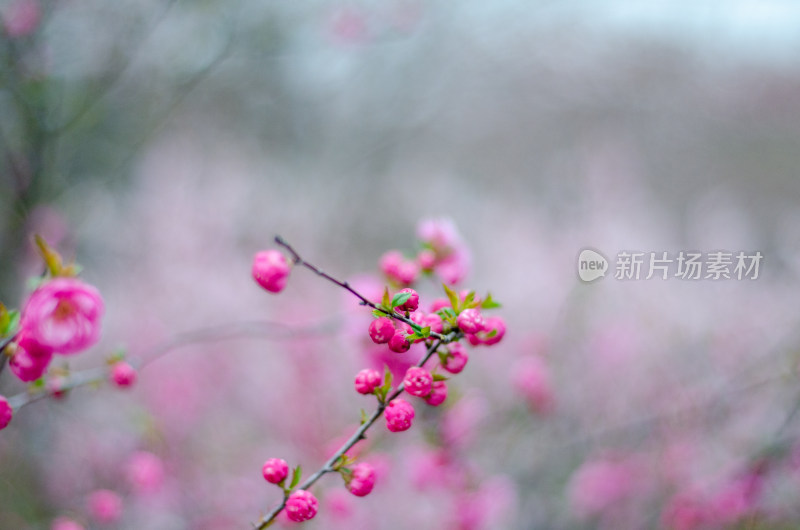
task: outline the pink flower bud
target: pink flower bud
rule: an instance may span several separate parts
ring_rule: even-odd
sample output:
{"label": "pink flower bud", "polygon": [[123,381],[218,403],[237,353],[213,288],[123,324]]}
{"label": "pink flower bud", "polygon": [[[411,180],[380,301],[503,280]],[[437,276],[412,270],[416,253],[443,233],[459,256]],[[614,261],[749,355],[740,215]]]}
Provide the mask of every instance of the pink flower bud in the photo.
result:
{"label": "pink flower bud", "polygon": [[439,333],[443,333],[443,322],[442,318],[438,315],[434,313],[430,313],[426,315],[422,324],[423,327],[430,327],[432,332]]}
{"label": "pink flower bud", "polygon": [[154,454],[146,451],[136,451],[130,458],[125,466],[126,477],[133,489],[138,494],[149,494],[157,492],[161,487],[164,481],[165,470],[162,460]]}
{"label": "pink flower bud", "polygon": [[303,522],[311,519],[315,517],[319,507],[319,503],[313,494],[305,490],[297,490],[292,493],[287,500],[285,506],[285,510],[288,517],[291,521],[298,522]]}
{"label": "pink flower bud", "polygon": [[347,489],[354,495],[360,497],[368,495],[373,489],[376,476],[374,468],[369,463],[358,463],[352,467],[352,472],[346,484]]}
{"label": "pink flower bud", "polygon": [[5,397],[0,395],[0,430],[5,429],[13,418],[13,410],[8,401]]}
{"label": "pink flower bud", "polygon": [[291,268],[284,255],[280,251],[273,249],[257,252],[253,260],[252,271],[252,275],[256,282],[266,290],[273,293],[277,293],[281,291],[285,288]]}
{"label": "pink flower bud", "polygon": [[121,517],[122,511],[122,501],[119,495],[113,491],[100,489],[93,492],[89,495],[88,502],[88,511],[90,516],[99,523],[114,523]]}
{"label": "pink flower bud", "polygon": [[432,388],[431,392],[425,399],[427,403],[432,406],[438,406],[446,400],[447,396],[447,387],[445,381],[433,381]]}
{"label": "pink flower bud", "polygon": [[418,265],[412,261],[403,261],[398,268],[395,279],[399,283],[405,285],[409,285],[415,282],[419,273]]}
{"label": "pink flower bud", "polygon": [[413,289],[409,288],[404,288],[397,292],[399,293],[410,293],[410,297],[407,299],[405,303],[396,307],[396,309],[404,312],[407,311],[409,312],[416,311],[419,305],[419,296],[417,292]]}
{"label": "pink flower bud", "polygon": [[415,414],[413,407],[410,403],[402,399],[394,399],[385,407],[384,414],[388,430],[392,432],[401,432],[410,428]]}
{"label": "pink flower bud", "polygon": [[410,285],[415,281],[419,272],[418,266],[414,261],[406,260],[399,251],[393,250],[384,254],[380,260],[380,267],[383,273],[389,278],[397,283],[404,285]]}
{"label": "pink flower bud", "polygon": [[378,388],[382,383],[382,376],[377,370],[371,369],[363,369],[356,375],[355,382],[355,388],[358,393],[365,394],[372,394],[376,388]]}
{"label": "pink flower bud", "polygon": [[17,343],[15,352],[8,362],[9,368],[21,381],[26,382],[34,381],[43,376],[52,358],[52,354],[51,350],[46,349],[37,343],[30,340],[25,332],[23,332],[23,338]]}
{"label": "pink flower bud", "polygon": [[373,342],[377,344],[383,344],[388,342],[395,333],[395,328],[391,318],[387,317],[381,317],[372,321],[369,327],[369,335]]}
{"label": "pink flower bud", "polygon": [[41,18],[41,9],[38,0],[14,0],[4,11],[2,15],[4,29],[8,36],[12,38],[23,37],[30,34],[35,31]]}
{"label": "pink flower bud", "polygon": [[430,309],[431,313],[434,313],[443,308],[450,307],[452,306],[449,300],[444,298],[436,298],[432,303]]}
{"label": "pink flower bud", "polygon": [[447,218],[429,218],[421,221],[417,227],[417,236],[425,243],[430,246],[437,255],[445,256],[450,254],[454,248],[461,244],[461,238],[455,225],[451,219]]}
{"label": "pink flower bud", "polygon": [[398,329],[389,341],[388,346],[391,351],[398,353],[403,353],[407,352],[410,348],[410,344],[406,337],[406,333],[402,330]]}
{"label": "pink flower bud", "polygon": [[91,347],[100,339],[100,321],[104,312],[104,303],[97,289],[75,278],[57,278],[45,283],[32,293],[23,310],[20,325],[26,338],[37,343],[45,350],[65,355],[77,353]]}
{"label": "pink flower bud", "polygon": [[503,337],[506,331],[506,326],[504,321],[501,317],[493,316],[484,319],[483,330],[475,334],[466,335],[469,341],[472,345],[477,345],[481,344],[486,345],[492,345],[498,343]]}
{"label": "pink flower bud", "polygon": [[67,378],[61,375],[49,376],[46,382],[46,389],[54,399],[61,399],[65,397],[66,393],[65,386],[67,382]]}
{"label": "pink flower bud", "polygon": [[50,530],[84,530],[84,526],[78,523],[71,519],[64,517],[59,517],[53,521]]}
{"label": "pink flower bud", "polygon": [[112,382],[119,387],[123,388],[132,386],[137,381],[137,371],[129,364],[123,361],[119,361],[114,363],[111,369],[110,377]]}
{"label": "pink flower bud", "polygon": [[285,460],[278,458],[271,458],[266,460],[262,468],[262,473],[266,481],[275,484],[279,484],[281,481],[285,480],[288,475],[289,469],[287,462]]}
{"label": "pink flower bud", "polygon": [[404,259],[401,253],[396,250],[391,250],[383,254],[379,261],[379,267],[384,274],[389,277],[395,277],[400,266]]}
{"label": "pink flower bud", "polygon": [[526,400],[529,406],[535,411],[541,414],[549,412],[554,404],[554,397],[549,372],[545,363],[540,357],[532,356],[518,361],[512,368],[511,374],[513,386]]}
{"label": "pink flower bud", "polygon": [[441,366],[449,372],[455,374],[460,373],[466,365],[468,361],[468,354],[460,343],[453,343],[447,346],[449,352],[445,358],[445,362]]}
{"label": "pink flower bud", "polygon": [[446,283],[453,285],[457,284],[463,280],[467,275],[469,271],[471,258],[468,250],[464,247],[459,247],[451,254],[437,263],[435,270],[436,274]]}
{"label": "pink flower bud", "polygon": [[430,250],[426,249],[419,252],[417,256],[417,262],[420,268],[425,271],[429,271],[433,269],[433,268],[436,263],[436,256],[434,252]]}
{"label": "pink flower bud", "polygon": [[431,373],[426,369],[419,367],[411,367],[406,372],[403,383],[404,385],[405,391],[414,396],[423,397],[427,396],[431,391],[433,380]]}
{"label": "pink flower bud", "polygon": [[466,334],[472,334],[477,333],[483,329],[483,319],[479,310],[474,308],[466,309],[458,315],[457,320],[458,327]]}

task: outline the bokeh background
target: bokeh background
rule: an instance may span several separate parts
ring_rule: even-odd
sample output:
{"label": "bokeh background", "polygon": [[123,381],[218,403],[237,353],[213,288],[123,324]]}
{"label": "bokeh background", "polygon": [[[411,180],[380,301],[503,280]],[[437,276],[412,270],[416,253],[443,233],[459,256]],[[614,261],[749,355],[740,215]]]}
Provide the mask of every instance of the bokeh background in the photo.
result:
{"label": "bokeh background", "polygon": [[[309,528],[595,529],[796,528],[800,525],[800,426],[792,414],[800,399],[797,297],[800,293],[800,6],[790,1],[631,2],[390,0],[374,2],[3,0],[0,54],[0,301],[18,307],[26,294],[26,278],[41,272],[29,242],[35,231],[84,266],[83,277],[102,291],[108,310],[101,345],[69,363],[72,370],[95,367],[120,346],[142,367],[138,387],[126,392],[105,387],[74,390],[66,400],[39,401],[21,410],[0,437],[0,529],[48,529],[54,516],[69,515],[90,528],[207,529],[245,528],[280,497],[260,476],[261,462],[276,455],[313,471],[370,404],[351,390],[353,373],[382,357],[365,340],[369,315],[331,285],[299,270],[279,297],[260,291],[249,276],[251,256],[281,233],[309,260],[340,277],[358,280],[368,293],[381,285],[377,259],[392,247],[413,253],[420,219],[450,218],[471,251],[471,271],[460,287],[492,292],[509,327],[501,345],[473,350],[466,373],[454,379],[447,407],[422,413],[416,430],[394,437],[378,430],[365,454],[381,471],[377,488],[366,500],[349,496],[335,476],[320,481],[321,513]],[[764,257],[757,281],[578,281],[576,255],[587,246],[613,258],[619,251],[760,251]],[[87,516],[86,496],[100,487],[116,490],[125,500],[122,520],[99,526]],[[165,475],[152,492],[125,479],[131,457],[143,449],[160,457]],[[25,389],[7,370],[0,379],[0,394],[12,395]],[[441,295],[435,280],[421,283],[424,301]]]}

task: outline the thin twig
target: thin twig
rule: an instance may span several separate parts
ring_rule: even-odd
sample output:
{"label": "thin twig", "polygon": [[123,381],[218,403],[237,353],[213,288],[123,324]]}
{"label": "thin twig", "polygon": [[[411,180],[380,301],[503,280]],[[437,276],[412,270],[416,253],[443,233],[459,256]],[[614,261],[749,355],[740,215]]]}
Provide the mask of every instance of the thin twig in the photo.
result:
{"label": "thin twig", "polygon": [[[361,440],[366,438],[365,434],[374,423],[383,413],[387,405],[405,391],[402,382],[393,393],[388,396],[383,402],[379,402],[378,406],[372,414],[334,454],[313,474],[304,482],[298,486],[296,490],[306,490],[315,484],[325,474],[335,471],[334,467],[338,460],[357,443]],[[285,495],[283,500],[253,525],[256,530],[262,530],[270,524],[285,507],[287,498]],[[425,356],[415,366],[423,367],[436,351],[440,345],[457,340],[459,334],[454,332],[433,343],[429,346]],[[336,280],[331,280],[340,285],[344,286]]]}
{"label": "thin twig", "polygon": [[[303,266],[323,278],[347,290],[359,299],[361,304],[368,306],[391,318],[395,319],[410,326],[417,332],[421,331],[421,326],[410,319],[393,311],[387,311],[374,303],[355,290],[345,281],[340,281],[319,269],[319,268],[307,262],[296,252],[294,248],[279,236],[275,236],[275,243],[285,248],[292,256],[293,262],[297,265]],[[431,331],[430,336],[440,340],[444,339],[444,336],[436,332]]]}

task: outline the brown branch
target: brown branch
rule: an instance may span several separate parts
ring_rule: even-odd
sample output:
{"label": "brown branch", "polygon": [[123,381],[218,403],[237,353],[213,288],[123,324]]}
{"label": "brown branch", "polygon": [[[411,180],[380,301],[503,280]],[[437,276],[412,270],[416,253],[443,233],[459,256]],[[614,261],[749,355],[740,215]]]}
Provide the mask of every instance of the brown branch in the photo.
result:
{"label": "brown branch", "polygon": [[[410,319],[393,311],[388,311],[380,307],[365,297],[350,286],[348,282],[339,280],[331,276],[312,264],[306,261],[297,253],[293,247],[279,236],[275,236],[275,243],[286,249],[292,256],[293,262],[310,270],[319,276],[345,289],[351,293],[359,299],[361,304],[368,306],[379,312],[384,314],[389,317],[404,323],[412,327],[417,332],[421,331],[421,326]],[[443,341],[444,335],[431,331],[430,336]]]}

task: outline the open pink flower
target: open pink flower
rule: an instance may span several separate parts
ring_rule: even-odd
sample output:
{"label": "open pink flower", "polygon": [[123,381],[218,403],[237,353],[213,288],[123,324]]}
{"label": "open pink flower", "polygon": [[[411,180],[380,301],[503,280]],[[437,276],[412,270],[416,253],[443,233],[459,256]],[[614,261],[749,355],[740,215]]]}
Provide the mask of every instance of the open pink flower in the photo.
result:
{"label": "open pink flower", "polygon": [[100,321],[104,312],[104,304],[100,294],[96,288],[74,278],[56,278],[44,284],[31,294],[23,310],[21,328],[26,338],[36,343],[43,349],[65,355],[77,353],[90,347],[98,341],[100,334]]}

